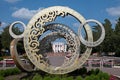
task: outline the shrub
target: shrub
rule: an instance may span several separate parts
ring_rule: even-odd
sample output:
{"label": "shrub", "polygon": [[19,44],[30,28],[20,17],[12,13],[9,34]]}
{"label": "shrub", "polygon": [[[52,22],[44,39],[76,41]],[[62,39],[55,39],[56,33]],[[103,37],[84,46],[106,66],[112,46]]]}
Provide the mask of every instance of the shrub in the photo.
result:
{"label": "shrub", "polygon": [[90,72],[89,70],[87,74],[89,75],[94,74],[95,71],[93,70],[95,69],[91,69]]}
{"label": "shrub", "polygon": [[32,80],[42,80],[42,77],[38,74],[36,74],[33,78]]}
{"label": "shrub", "polygon": [[100,71],[97,76],[98,76],[100,80],[109,80],[110,77],[111,76],[106,73],[104,73]]}
{"label": "shrub", "polygon": [[0,70],[0,76],[4,76],[5,75],[4,70]]}
{"label": "shrub", "polygon": [[2,76],[0,76],[0,80],[4,80],[4,77]]}
{"label": "shrub", "polygon": [[84,67],[80,69],[76,72],[81,75],[82,75],[87,73],[87,69]]}
{"label": "shrub", "polygon": [[96,75],[101,71],[97,68],[96,67],[94,74],[95,72],[95,76]]}
{"label": "shrub", "polygon": [[0,61],[3,60],[3,57],[0,57]]}
{"label": "shrub", "polygon": [[110,77],[107,73],[103,73],[103,76],[102,76],[105,80],[109,80],[110,78]]}
{"label": "shrub", "polygon": [[14,68],[12,69],[0,70],[0,76],[4,76],[3,77],[11,75],[19,74],[21,72],[18,68]]}
{"label": "shrub", "polygon": [[77,75],[76,80],[82,80],[84,79],[80,76],[78,76]]}
{"label": "shrub", "polygon": [[73,77],[71,75],[70,77],[66,77],[66,80],[73,80]]}
{"label": "shrub", "polygon": [[55,76],[55,78],[54,76],[52,80],[60,80],[62,79],[58,76]]}
{"label": "shrub", "polygon": [[86,76],[84,80],[92,80],[90,76]]}
{"label": "shrub", "polygon": [[45,76],[43,80],[52,80],[50,76],[46,76],[46,78]]}
{"label": "shrub", "polygon": [[93,80],[100,80],[98,76],[93,74],[89,76],[91,77],[90,78]]}
{"label": "shrub", "polygon": [[64,77],[60,80],[67,80],[66,77]]}

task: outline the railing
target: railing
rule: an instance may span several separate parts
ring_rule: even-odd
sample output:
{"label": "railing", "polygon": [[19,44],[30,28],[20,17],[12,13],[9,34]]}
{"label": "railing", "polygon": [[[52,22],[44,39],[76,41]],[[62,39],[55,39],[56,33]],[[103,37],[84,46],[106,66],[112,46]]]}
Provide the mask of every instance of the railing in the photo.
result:
{"label": "railing", "polygon": [[[16,66],[13,59],[5,59],[1,61],[0,62],[0,69],[3,69],[16,67]],[[23,59],[21,59],[24,63],[28,63],[27,60]]]}

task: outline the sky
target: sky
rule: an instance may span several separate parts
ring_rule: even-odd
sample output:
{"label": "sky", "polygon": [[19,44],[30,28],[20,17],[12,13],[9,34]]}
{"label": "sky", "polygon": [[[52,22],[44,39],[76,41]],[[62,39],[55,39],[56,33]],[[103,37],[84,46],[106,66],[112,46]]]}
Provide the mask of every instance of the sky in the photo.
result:
{"label": "sky", "polygon": [[[120,0],[0,0],[0,22],[2,22],[0,29],[1,30],[7,26],[8,25],[16,21],[21,21],[25,23],[27,25],[30,20],[33,16],[34,15],[38,12],[46,8],[53,6],[65,6],[70,8],[73,9],[81,14],[86,19],[95,19],[102,23],[104,23],[104,21],[106,18],[110,20],[113,26],[116,22],[116,21],[120,15]],[[70,17],[69,17],[66,19],[60,19],[61,23],[75,27],[77,27],[79,26],[79,22],[75,21],[76,20]]]}

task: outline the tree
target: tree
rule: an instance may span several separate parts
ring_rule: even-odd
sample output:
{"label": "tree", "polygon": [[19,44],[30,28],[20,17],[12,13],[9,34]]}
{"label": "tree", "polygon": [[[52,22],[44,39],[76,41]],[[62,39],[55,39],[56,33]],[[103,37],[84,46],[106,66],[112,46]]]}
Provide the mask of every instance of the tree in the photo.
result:
{"label": "tree", "polygon": [[111,35],[113,35],[113,31],[111,22],[107,19],[105,19],[105,23],[103,25],[105,28],[105,34],[106,32],[105,37],[105,41],[104,39],[103,44],[102,48],[103,46],[103,51],[107,53],[109,52],[113,52],[114,50],[113,42],[111,42],[113,36]]}
{"label": "tree", "polygon": [[7,27],[3,29],[3,31],[1,35],[1,42],[3,46],[3,49],[5,49],[9,50],[10,43],[12,39],[9,33],[9,26],[7,26]]}
{"label": "tree", "polygon": [[115,36],[115,38],[114,36],[115,41],[114,43],[116,47],[115,51],[117,57],[118,55],[120,58],[120,45],[117,44],[120,44],[120,18],[118,18],[117,23],[116,23],[114,32]]}
{"label": "tree", "polygon": [[[114,47],[112,41],[111,43],[113,32],[112,25],[110,21],[107,19],[105,19],[103,25],[105,29],[105,38],[103,42],[98,46],[94,48],[93,47],[93,52],[99,52],[99,53],[103,52],[108,53],[109,52],[113,52],[114,51]],[[95,39],[96,37],[95,41],[96,40],[100,37],[101,31],[100,26],[99,28],[99,24],[98,26],[94,26],[93,29],[93,35]]]}
{"label": "tree", "polygon": [[2,55],[1,52],[2,47],[1,38],[1,33],[0,36],[0,57]]}
{"label": "tree", "polygon": [[[1,47],[4,49],[9,51],[10,43],[12,40],[13,39],[9,33],[9,26],[11,25],[6,26],[3,30],[3,31],[1,35],[1,42],[3,46]],[[17,36],[18,35],[22,33],[19,29],[18,27],[13,27],[13,34],[14,32]],[[20,42],[19,44],[18,42],[19,50],[17,51],[22,51],[23,49],[23,47],[21,47],[22,45],[21,46],[22,42]]]}
{"label": "tree", "polygon": [[[94,25],[92,29],[93,31],[93,41],[95,41],[99,39],[101,33],[101,29],[99,25],[95,26]],[[94,47],[92,51],[93,53],[98,52],[100,52],[100,46],[96,47]]]}

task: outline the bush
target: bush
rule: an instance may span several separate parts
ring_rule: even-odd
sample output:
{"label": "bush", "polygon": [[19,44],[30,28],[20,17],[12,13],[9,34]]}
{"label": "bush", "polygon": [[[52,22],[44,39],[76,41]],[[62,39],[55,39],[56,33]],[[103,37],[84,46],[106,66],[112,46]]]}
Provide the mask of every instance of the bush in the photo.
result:
{"label": "bush", "polygon": [[87,75],[95,74],[93,73],[95,72],[94,69],[90,69],[92,70],[88,71]]}
{"label": "bush", "polygon": [[82,80],[84,79],[80,76],[78,76],[77,75],[76,80]]}
{"label": "bush", "polygon": [[109,73],[103,73],[104,76],[103,76],[105,80],[109,80],[110,79],[110,75],[107,74]]}
{"label": "bush", "polygon": [[60,80],[67,80],[66,77],[64,77]]}
{"label": "bush", "polygon": [[52,80],[60,80],[62,79],[58,76],[55,76],[55,78],[54,76]]}
{"label": "bush", "polygon": [[86,76],[84,80],[90,80],[94,80],[90,78],[92,77],[89,76]]}
{"label": "bush", "polygon": [[3,57],[0,57],[0,61],[3,60]]}
{"label": "bush", "polygon": [[0,70],[0,76],[4,76],[5,75],[4,70]]}
{"label": "bush", "polygon": [[3,77],[11,75],[19,74],[21,72],[18,68],[14,68],[12,69],[0,70],[0,76],[4,76]]}
{"label": "bush", "polygon": [[70,77],[66,77],[66,80],[73,80],[73,77],[71,75]]}
{"label": "bush", "polygon": [[33,78],[32,80],[42,80],[42,77],[38,74],[36,74]]}
{"label": "bush", "polygon": [[4,77],[2,76],[0,76],[0,80],[4,80]]}
{"label": "bush", "polygon": [[97,68],[94,70],[93,68],[90,72],[89,70],[87,74],[89,75],[93,75],[92,74],[96,75],[101,71]]}
{"label": "bush", "polygon": [[104,73],[100,71],[97,76],[99,77],[99,80],[109,80],[110,79],[110,75],[108,73]]}
{"label": "bush", "polygon": [[14,68],[12,69],[7,69],[4,71],[5,75],[3,76],[6,76],[18,74],[21,72],[18,68]]}
{"label": "bush", "polygon": [[43,80],[52,80],[50,76],[46,76],[46,78],[45,76]]}
{"label": "bush", "polygon": [[100,80],[98,76],[93,74],[90,76],[92,80]]}

